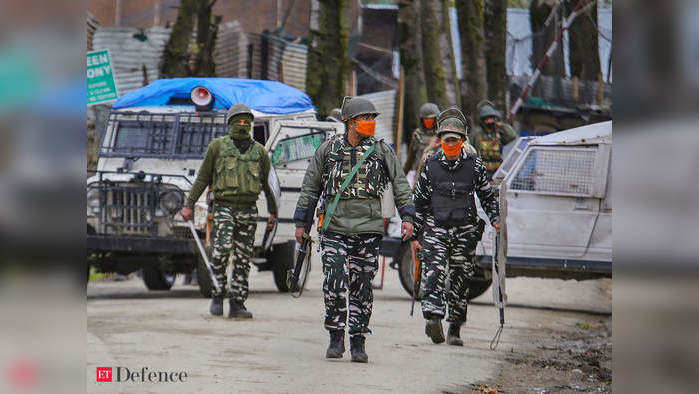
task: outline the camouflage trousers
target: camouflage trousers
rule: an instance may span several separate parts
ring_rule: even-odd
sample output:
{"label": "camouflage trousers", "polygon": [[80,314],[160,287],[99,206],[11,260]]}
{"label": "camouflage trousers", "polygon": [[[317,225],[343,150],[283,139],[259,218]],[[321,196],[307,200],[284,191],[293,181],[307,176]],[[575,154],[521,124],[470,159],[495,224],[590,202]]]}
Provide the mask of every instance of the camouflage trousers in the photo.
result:
{"label": "camouflage trousers", "polygon": [[225,290],[227,281],[226,270],[232,254],[232,276],[228,295],[233,300],[243,302],[248,298],[248,279],[253,249],[258,211],[256,206],[239,209],[216,205],[213,211],[213,227],[214,231],[212,245],[212,256],[211,261],[214,273],[218,281],[221,290],[218,294],[214,288],[213,296],[225,296]]}
{"label": "camouflage trousers", "polygon": [[[475,248],[480,239],[482,230],[476,225],[463,226],[446,228],[437,226],[426,226],[420,241],[422,249],[418,256],[422,264],[421,288],[422,296],[422,308],[423,316],[427,319],[444,318],[447,305],[449,313],[447,321],[460,325],[466,321],[467,313],[467,300],[469,284],[475,273]],[[449,288],[445,288],[448,274]]]}
{"label": "camouflage trousers", "polygon": [[[321,256],[324,275],[323,290],[326,314],[325,319],[325,328],[329,330],[345,329],[349,325],[349,335],[366,334],[372,333],[368,327],[373,305],[373,293],[372,282],[378,267],[378,255],[381,236],[377,234],[369,234],[349,235],[327,232],[321,238]],[[349,287],[349,297],[346,296]],[[349,306],[349,320],[348,317],[348,304]]]}

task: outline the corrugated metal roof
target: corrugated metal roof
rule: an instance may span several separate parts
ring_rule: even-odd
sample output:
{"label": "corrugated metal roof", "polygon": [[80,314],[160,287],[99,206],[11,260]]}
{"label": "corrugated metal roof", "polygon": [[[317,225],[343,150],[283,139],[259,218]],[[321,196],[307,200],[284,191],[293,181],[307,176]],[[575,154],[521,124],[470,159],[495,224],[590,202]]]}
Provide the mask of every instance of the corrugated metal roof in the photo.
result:
{"label": "corrugated metal roof", "polygon": [[222,77],[247,78],[247,52],[248,42],[247,37],[238,21],[233,21],[220,25],[217,37],[216,47],[214,51],[214,60],[216,68],[216,75]]}
{"label": "corrugated metal roof", "polygon": [[[120,96],[143,86],[160,78],[159,67],[164,48],[171,33],[171,29],[162,27],[153,27],[142,30],[137,28],[119,27],[101,27],[96,30],[93,41],[94,50],[109,49],[118,91]],[[133,36],[142,32],[147,37],[146,41],[141,41]]]}
{"label": "corrugated metal roof", "polygon": [[304,45],[288,44],[284,50],[282,57],[282,73],[281,78],[283,82],[299,89],[305,92],[306,84],[307,56],[307,47]]}

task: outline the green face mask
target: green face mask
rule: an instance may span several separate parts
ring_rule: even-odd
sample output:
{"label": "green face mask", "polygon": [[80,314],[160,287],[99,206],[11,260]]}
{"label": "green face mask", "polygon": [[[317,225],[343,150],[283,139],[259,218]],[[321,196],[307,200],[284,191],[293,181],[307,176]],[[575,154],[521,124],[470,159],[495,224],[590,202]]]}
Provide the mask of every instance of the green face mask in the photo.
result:
{"label": "green face mask", "polygon": [[250,130],[251,129],[250,125],[240,125],[230,124],[229,127],[229,134],[231,138],[240,140],[243,139],[249,139],[251,135]]}
{"label": "green face mask", "polygon": [[[250,138],[250,130],[252,123],[252,117],[242,114],[232,117],[228,124],[228,134],[235,140],[245,140]],[[239,120],[244,119],[248,121],[248,125],[245,126],[236,124]]]}

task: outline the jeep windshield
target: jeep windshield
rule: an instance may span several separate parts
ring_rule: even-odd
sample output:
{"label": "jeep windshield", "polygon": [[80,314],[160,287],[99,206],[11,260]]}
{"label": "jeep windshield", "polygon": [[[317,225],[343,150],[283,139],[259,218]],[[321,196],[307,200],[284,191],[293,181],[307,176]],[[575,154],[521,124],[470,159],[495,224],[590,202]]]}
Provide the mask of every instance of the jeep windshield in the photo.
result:
{"label": "jeep windshield", "polygon": [[202,158],[211,140],[229,133],[224,124],[224,114],[212,113],[203,114],[189,113],[169,113],[165,114],[143,113],[117,113],[110,114],[106,133],[100,151],[101,156],[112,157]]}

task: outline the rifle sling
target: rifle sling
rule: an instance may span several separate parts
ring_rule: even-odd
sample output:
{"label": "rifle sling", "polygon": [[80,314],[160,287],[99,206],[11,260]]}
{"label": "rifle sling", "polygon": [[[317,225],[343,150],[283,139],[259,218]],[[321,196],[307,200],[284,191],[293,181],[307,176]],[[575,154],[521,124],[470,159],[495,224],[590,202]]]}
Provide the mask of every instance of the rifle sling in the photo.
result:
{"label": "rifle sling", "polygon": [[322,228],[325,233],[330,223],[335,210],[340,199],[340,197],[343,192],[349,185],[361,166],[366,160],[371,153],[375,150],[376,143],[374,143],[362,156],[360,159],[351,170],[347,177],[344,180],[339,190],[328,207],[327,211],[325,212],[325,216]]}

